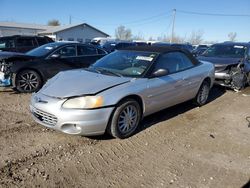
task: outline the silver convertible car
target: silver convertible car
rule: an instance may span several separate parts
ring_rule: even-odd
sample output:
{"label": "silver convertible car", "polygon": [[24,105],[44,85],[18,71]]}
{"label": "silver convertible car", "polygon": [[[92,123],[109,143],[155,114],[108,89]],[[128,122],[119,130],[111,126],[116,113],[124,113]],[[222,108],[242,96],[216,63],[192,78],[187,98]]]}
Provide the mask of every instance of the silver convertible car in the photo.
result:
{"label": "silver convertible car", "polygon": [[214,67],[211,63],[198,61],[188,52],[178,49],[170,47],[161,47],[132,47],[116,51],[104,57],[88,68],[60,72],[46,83],[40,91],[32,95],[30,107],[31,112],[35,121],[45,126],[68,134],[77,135],[100,135],[106,132],[117,138],[125,138],[134,134],[142,118],[156,112],[166,108],[192,99],[200,106],[205,104],[214,81]]}

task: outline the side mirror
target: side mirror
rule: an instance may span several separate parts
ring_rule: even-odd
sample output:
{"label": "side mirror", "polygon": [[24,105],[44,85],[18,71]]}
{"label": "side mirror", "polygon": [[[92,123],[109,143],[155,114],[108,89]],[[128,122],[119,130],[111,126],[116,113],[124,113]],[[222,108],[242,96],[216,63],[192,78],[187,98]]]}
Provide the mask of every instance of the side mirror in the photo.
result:
{"label": "side mirror", "polygon": [[169,70],[167,69],[159,69],[157,70],[152,73],[152,77],[159,77],[164,76],[168,74],[169,74]]}
{"label": "side mirror", "polygon": [[59,59],[61,57],[60,54],[52,54],[50,57],[53,59]]}

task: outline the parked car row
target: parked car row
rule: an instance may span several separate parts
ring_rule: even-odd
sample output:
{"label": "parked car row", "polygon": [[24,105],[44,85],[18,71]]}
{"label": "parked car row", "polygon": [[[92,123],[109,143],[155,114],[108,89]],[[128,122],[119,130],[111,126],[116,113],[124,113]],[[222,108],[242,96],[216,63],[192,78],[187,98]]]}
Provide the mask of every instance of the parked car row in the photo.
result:
{"label": "parked car row", "polygon": [[[100,135],[106,132],[116,138],[126,138],[134,134],[142,118],[163,109],[192,99],[199,107],[206,103],[210,90],[214,83],[238,90],[242,89],[245,85],[250,83],[250,43],[222,43],[213,45],[196,58],[191,52],[187,43],[182,45],[163,43],[155,43],[151,45],[145,43],[123,42],[116,42],[112,53],[107,53],[103,46],[71,42],[56,42],[45,44],[26,53],[0,52],[0,86],[12,86],[14,90],[25,93],[34,92],[31,99],[30,110],[35,121],[42,125],[68,134],[79,135]],[[207,47],[197,46],[196,51]]]}

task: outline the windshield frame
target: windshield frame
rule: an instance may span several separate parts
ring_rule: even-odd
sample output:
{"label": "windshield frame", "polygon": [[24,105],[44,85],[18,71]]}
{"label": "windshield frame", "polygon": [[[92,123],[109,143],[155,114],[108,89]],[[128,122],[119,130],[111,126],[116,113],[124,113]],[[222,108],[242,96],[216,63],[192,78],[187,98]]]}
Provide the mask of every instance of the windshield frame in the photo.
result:
{"label": "windshield frame", "polygon": [[[125,75],[118,71],[113,73],[115,74],[112,75],[118,74],[122,74],[122,77],[135,78],[146,78],[148,74],[148,73],[154,65],[160,54],[159,52],[149,51],[145,51],[129,50],[115,50],[115,51],[111,53],[96,61],[96,63],[92,64],[89,68],[85,69],[91,71],[90,69],[95,69],[95,64],[102,60],[104,58],[105,58],[110,55],[114,53],[121,52],[127,52],[142,53],[153,54],[155,55],[150,63],[145,69],[142,74],[138,75]],[[104,68],[106,67],[100,67],[96,66],[97,70],[99,68],[106,69]],[[107,69],[105,70],[112,71],[113,69],[106,68]],[[103,72],[99,72],[100,74],[104,74]],[[140,55],[139,53],[138,55]]]}
{"label": "windshield frame", "polygon": [[[65,45],[62,43],[61,44],[56,42],[51,42],[53,43],[48,43],[33,49],[25,53],[26,55],[35,57],[40,58],[45,58],[49,57],[51,53],[56,52],[54,51],[61,47]],[[37,55],[30,54],[31,52],[35,52],[37,50],[42,49],[46,47],[50,47],[50,45],[53,45],[52,49],[50,50],[45,54],[39,56]]]}

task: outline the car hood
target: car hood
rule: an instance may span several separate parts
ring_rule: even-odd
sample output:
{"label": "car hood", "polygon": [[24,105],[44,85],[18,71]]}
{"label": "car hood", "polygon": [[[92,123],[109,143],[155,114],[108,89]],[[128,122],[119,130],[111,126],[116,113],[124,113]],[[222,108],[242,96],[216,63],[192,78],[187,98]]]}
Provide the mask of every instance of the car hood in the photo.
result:
{"label": "car hood", "polygon": [[197,58],[198,60],[207,61],[212,63],[216,65],[221,65],[221,66],[225,65],[229,65],[238,64],[241,59],[242,58],[228,58],[214,57],[198,56]]}
{"label": "car hood", "polygon": [[12,61],[29,60],[36,59],[36,57],[27,55],[23,53],[12,52],[8,52],[2,51],[4,52],[0,52],[0,61],[3,60],[7,61],[8,62]]}
{"label": "car hood", "polygon": [[87,71],[86,71],[82,69],[76,69],[78,70],[65,71],[58,74],[48,81],[44,86],[39,92],[47,96],[58,98],[65,98],[86,95],[94,95],[111,88],[128,82],[133,78],[123,77],[119,77],[100,74]]}

